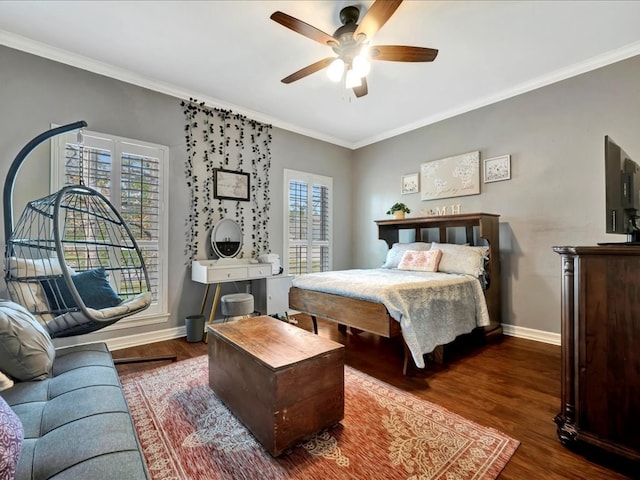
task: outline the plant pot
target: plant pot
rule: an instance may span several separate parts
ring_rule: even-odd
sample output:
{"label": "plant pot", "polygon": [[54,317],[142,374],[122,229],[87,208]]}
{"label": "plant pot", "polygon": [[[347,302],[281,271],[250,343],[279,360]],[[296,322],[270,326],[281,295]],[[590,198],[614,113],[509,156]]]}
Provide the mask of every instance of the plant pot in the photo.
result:
{"label": "plant pot", "polygon": [[393,214],[395,219],[404,219],[405,217],[405,212],[403,211],[395,211]]}

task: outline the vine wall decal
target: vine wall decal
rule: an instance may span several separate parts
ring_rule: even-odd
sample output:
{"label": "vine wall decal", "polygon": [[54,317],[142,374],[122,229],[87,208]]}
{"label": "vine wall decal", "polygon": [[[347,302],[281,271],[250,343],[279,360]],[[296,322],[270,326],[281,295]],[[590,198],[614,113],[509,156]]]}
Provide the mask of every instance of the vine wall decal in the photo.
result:
{"label": "vine wall decal", "polygon": [[[242,228],[244,239],[241,257],[257,258],[259,254],[270,253],[268,230],[270,207],[269,175],[271,164],[270,150],[272,126],[251,119],[231,111],[209,107],[203,103],[192,98],[181,103],[186,120],[185,131],[187,154],[185,174],[190,195],[190,213],[186,220],[186,243],[185,252],[188,264],[195,259],[208,258],[208,236],[215,223],[224,218],[234,218]],[[214,199],[214,168],[246,172],[250,174],[250,202]]]}

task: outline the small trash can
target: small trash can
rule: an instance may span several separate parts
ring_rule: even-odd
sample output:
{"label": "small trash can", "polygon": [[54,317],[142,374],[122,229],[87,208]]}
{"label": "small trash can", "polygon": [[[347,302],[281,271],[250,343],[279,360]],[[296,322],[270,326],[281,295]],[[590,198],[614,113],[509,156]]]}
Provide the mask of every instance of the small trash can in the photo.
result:
{"label": "small trash can", "polygon": [[187,342],[199,342],[203,341],[204,333],[204,329],[205,319],[204,315],[190,315],[185,318],[185,322],[187,337]]}

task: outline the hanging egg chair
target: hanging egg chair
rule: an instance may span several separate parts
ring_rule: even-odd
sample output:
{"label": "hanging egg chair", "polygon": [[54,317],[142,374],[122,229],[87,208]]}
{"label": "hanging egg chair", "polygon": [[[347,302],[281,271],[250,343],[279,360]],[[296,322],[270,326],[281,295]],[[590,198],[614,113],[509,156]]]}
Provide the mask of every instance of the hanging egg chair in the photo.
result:
{"label": "hanging egg chair", "polygon": [[106,197],[96,190],[82,184],[66,186],[59,191],[40,199],[29,202],[14,228],[13,219],[12,193],[16,175],[25,157],[37,144],[57,134],[86,126],[86,122],[78,122],[45,132],[25,146],[11,166],[4,188],[4,211],[6,244],[5,279],[11,300],[27,308],[45,325],[52,338],[72,336],[90,333],[112,324],[123,318],[145,310],[151,304],[152,296],[148,274],[141,252],[126,222]]}

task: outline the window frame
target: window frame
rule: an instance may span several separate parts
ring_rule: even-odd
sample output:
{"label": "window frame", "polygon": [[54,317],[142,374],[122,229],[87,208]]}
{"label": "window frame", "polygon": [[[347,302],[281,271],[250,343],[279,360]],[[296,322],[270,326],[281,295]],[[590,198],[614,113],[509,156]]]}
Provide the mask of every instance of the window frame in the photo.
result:
{"label": "window frame", "polygon": [[[167,209],[169,189],[167,172],[169,161],[169,147],[148,142],[83,129],[84,144],[93,148],[99,148],[111,151],[111,187],[109,200],[120,213],[121,209],[121,158],[123,153],[156,158],[158,159],[158,187],[159,191],[158,206],[158,250],[157,254],[158,276],[158,283],[156,293],[156,299],[149,308],[139,313],[123,319],[104,329],[104,331],[145,325],[165,321],[168,316],[168,235],[169,217]],[[67,143],[77,144],[77,131],[73,131],[51,138],[50,191],[55,192],[65,186],[65,155]],[[141,248],[149,242],[136,238],[136,241]],[[58,125],[52,125],[53,129]]]}
{"label": "window frame", "polygon": [[[284,194],[283,209],[283,260],[282,265],[286,274],[290,274],[289,269],[289,250],[291,245],[289,233],[290,224],[289,219],[290,212],[289,208],[290,182],[293,181],[303,182],[312,187],[314,185],[322,185],[328,189],[328,209],[327,242],[313,242],[313,215],[308,215],[307,222],[307,243],[308,247],[307,260],[307,268],[308,272],[312,272],[311,266],[312,260],[312,245],[325,244],[329,250],[327,272],[333,269],[333,198],[334,194],[333,189],[333,178],[326,176],[305,172],[288,169],[284,169],[284,186],[283,190]],[[308,202],[311,206],[313,188],[309,188],[308,193]]]}

